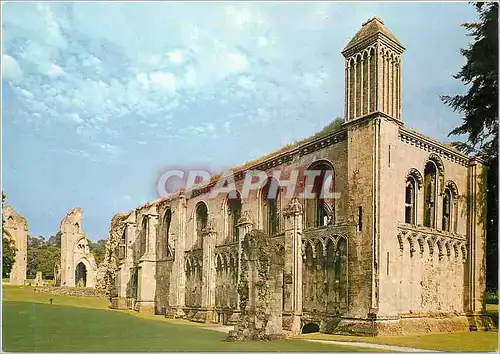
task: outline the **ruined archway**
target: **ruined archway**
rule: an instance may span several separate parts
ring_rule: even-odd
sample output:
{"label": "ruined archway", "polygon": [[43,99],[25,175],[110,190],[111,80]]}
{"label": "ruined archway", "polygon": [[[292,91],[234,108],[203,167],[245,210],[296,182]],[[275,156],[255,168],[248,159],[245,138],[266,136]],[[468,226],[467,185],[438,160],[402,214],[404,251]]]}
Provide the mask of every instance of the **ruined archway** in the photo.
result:
{"label": "ruined archway", "polygon": [[302,329],[302,333],[304,334],[308,333],[312,333],[319,332],[320,330],[320,328],[318,324],[314,323],[309,323],[305,325],[304,325]]}
{"label": "ruined archway", "polygon": [[83,262],[79,262],[75,268],[75,285],[78,287],[86,287],[87,281],[87,270],[85,265]]}

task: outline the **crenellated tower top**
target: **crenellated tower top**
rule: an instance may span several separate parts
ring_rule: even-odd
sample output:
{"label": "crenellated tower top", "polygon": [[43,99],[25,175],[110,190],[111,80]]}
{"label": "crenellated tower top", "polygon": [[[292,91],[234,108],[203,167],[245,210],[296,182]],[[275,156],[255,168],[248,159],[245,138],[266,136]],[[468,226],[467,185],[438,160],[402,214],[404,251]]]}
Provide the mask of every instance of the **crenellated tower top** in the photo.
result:
{"label": "crenellated tower top", "polygon": [[382,20],[377,17],[373,18],[363,23],[362,27],[350,41],[342,52],[345,59],[345,118],[346,122],[373,115],[377,113],[397,121],[401,122],[401,56],[405,48],[385,26]]}

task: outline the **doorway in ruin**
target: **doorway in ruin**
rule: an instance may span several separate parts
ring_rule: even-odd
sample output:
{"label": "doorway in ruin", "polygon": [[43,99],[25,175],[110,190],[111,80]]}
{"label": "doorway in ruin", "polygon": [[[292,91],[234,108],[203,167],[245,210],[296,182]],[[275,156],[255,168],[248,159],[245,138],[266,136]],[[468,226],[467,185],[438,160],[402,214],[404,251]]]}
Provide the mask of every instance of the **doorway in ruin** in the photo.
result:
{"label": "doorway in ruin", "polygon": [[87,277],[87,271],[86,266],[82,263],[84,262],[80,262],[76,267],[75,272],[75,285],[78,287],[86,287]]}
{"label": "doorway in ruin", "polygon": [[302,333],[304,334],[311,333],[315,333],[320,331],[320,328],[318,324],[314,323],[309,323],[305,325],[304,325],[302,329]]}

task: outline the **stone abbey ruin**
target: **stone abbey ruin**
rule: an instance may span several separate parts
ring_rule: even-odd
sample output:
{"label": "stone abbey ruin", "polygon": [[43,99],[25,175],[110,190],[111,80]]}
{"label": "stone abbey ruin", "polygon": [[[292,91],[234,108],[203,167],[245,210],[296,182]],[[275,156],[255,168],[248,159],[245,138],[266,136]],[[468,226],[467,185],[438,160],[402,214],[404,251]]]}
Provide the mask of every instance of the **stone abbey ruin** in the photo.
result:
{"label": "stone abbey ruin", "polygon": [[[486,207],[484,197],[486,168],[480,159],[465,155],[450,147],[406,128],[402,120],[401,103],[401,66],[404,47],[377,17],[366,22],[342,51],[345,61],[345,120],[338,129],[324,133],[235,170],[235,184],[240,190],[243,172],[250,169],[264,171],[269,177],[264,187],[242,199],[238,192],[208,198],[217,181],[187,193],[182,189],[173,195],[116,215],[111,220],[104,261],[97,268],[81,225],[82,209],[74,209],[61,220],[61,266],[57,283],[62,286],[87,286],[106,290],[112,308],[138,311],[201,322],[236,325],[226,340],[268,339],[299,333],[306,328],[328,333],[360,335],[397,335],[422,332],[488,330],[494,325],[485,314],[485,243]],[[22,283],[26,277],[26,222],[11,209],[5,209],[6,229],[20,247],[10,281]],[[271,177],[277,169],[289,177],[292,170],[318,171],[320,183],[311,185],[313,198],[285,197],[286,186]],[[319,192],[325,175],[333,176],[333,186],[339,198],[326,198]],[[276,187],[276,194],[269,193],[272,186]]]}
{"label": "stone abbey ruin", "polygon": [[[104,291],[103,278],[105,265],[98,270],[93,254],[89,250],[88,240],[82,228],[82,208],[74,208],[61,220],[59,233],[61,237],[61,260],[55,271],[55,285],[63,287],[73,287],[92,288],[99,287]],[[28,225],[25,218],[16,213],[10,205],[5,205],[3,209],[4,232],[3,237],[8,237],[15,241],[16,254],[15,259],[10,275],[9,283],[13,285],[23,285],[27,283],[27,260],[28,238]],[[40,287],[44,284],[42,272],[37,272],[36,278],[33,284]]]}
{"label": "stone abbey ruin", "polygon": [[320,171],[320,178],[330,171],[339,199],[322,198],[316,185],[312,186],[314,199],[285,198],[284,187],[279,185],[275,196],[268,198],[269,186],[274,183],[270,177],[264,188],[243,199],[237,194],[208,198],[216,181],[187,195],[181,189],[174,195],[136,208],[127,213],[115,215],[111,221],[106,259],[108,267],[105,276],[113,308],[142,311],[195,321],[237,324],[227,339],[234,340],[273,337],[289,333],[300,333],[305,325],[327,333],[379,335],[394,335],[419,332],[461,331],[490,329],[493,323],[485,314],[485,212],[484,189],[485,167],[480,159],[469,157],[444,144],[410,130],[403,125],[401,107],[401,58],[405,48],[377,17],[367,21],[342,51],[345,61],[345,120],[340,128],[262,159],[250,166],[236,170],[236,187],[241,187],[240,173],[247,168],[264,171],[270,176],[275,169],[286,173],[294,169]]}

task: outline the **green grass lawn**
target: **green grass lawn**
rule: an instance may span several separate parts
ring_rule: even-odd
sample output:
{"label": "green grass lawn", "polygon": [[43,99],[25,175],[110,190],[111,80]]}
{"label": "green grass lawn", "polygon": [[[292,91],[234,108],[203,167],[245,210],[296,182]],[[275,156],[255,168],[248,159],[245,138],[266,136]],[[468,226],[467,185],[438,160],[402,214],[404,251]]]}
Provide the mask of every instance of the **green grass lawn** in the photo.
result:
{"label": "green grass lawn", "polygon": [[[223,333],[202,329],[197,325],[178,320],[168,320],[161,317],[107,309],[107,301],[102,299],[55,295],[44,293],[35,293],[32,288],[26,287],[3,286],[3,351],[100,351],[229,351],[299,351],[303,352],[320,351],[374,351],[372,349],[307,342],[296,339],[265,342],[228,343],[222,340],[227,336]],[[49,304],[49,298],[54,298],[54,304]]]}
{"label": "green grass lawn", "polygon": [[[302,338],[313,339],[320,339],[344,341],[359,341],[380,344],[394,345],[442,351],[487,352],[498,351],[498,331],[490,332],[471,332],[455,333],[427,334],[397,337],[359,337],[319,334],[317,333],[300,335]],[[498,325],[498,305],[487,304],[486,310],[488,315],[492,317],[493,321]]]}

